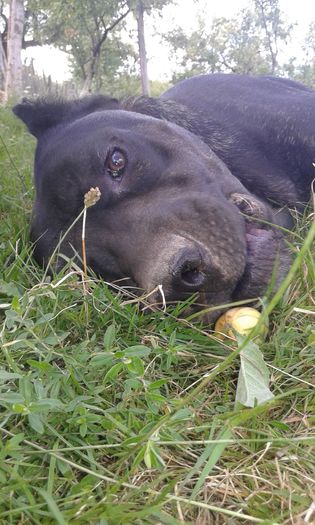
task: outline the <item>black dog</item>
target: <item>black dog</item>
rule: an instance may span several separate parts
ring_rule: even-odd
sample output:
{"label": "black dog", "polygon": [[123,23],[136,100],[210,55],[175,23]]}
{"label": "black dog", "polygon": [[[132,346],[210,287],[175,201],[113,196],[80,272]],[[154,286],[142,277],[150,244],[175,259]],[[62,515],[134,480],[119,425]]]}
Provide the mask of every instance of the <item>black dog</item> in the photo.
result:
{"label": "black dog", "polygon": [[[84,194],[92,187],[100,187],[101,200],[88,210],[86,235],[88,264],[97,273],[109,282],[126,277],[138,287],[149,291],[161,284],[167,301],[179,300],[199,291],[199,302],[212,305],[263,295],[270,282],[271,275],[276,272],[275,286],[279,283],[287,271],[290,258],[282,230],[269,224],[291,227],[287,205],[302,206],[309,198],[311,181],[315,176],[315,92],[292,81],[275,78],[217,74],[195,77],[182,82],[169,90],[158,99],[138,97],[120,101],[99,95],[70,102],[24,101],[13,109],[38,139],[35,163],[36,200],[34,206],[31,235],[35,245],[35,258],[45,265],[61,236],[82,209]],[[76,223],[59,249],[69,257],[81,252],[81,223]]]}

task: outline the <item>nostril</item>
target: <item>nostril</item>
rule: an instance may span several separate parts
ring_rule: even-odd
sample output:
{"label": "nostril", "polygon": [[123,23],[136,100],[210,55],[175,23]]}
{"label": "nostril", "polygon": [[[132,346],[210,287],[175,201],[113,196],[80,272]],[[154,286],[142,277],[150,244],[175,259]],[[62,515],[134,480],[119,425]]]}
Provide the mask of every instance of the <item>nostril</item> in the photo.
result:
{"label": "nostril", "polygon": [[172,266],[172,284],[175,289],[179,290],[194,291],[199,289],[206,282],[205,265],[204,260],[199,248],[191,247],[193,248],[185,248],[179,252],[177,254]]}
{"label": "nostril", "polygon": [[200,286],[204,283],[205,277],[204,273],[202,271],[201,265],[201,261],[200,260],[196,261],[186,261],[181,268],[180,273],[181,281],[187,285],[196,287]]}

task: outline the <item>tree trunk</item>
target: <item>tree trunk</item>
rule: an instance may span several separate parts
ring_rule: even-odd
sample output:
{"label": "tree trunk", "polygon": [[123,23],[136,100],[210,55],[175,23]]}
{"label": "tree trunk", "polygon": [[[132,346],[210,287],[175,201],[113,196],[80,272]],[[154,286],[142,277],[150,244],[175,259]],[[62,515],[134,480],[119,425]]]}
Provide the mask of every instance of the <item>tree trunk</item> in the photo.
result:
{"label": "tree trunk", "polygon": [[7,66],[5,87],[6,99],[10,96],[19,96],[22,92],[22,63],[21,54],[23,37],[24,21],[25,16],[24,9],[24,4],[23,0],[10,0],[10,11],[8,36],[7,53]]}
{"label": "tree trunk", "polygon": [[80,96],[85,96],[91,93],[92,91],[92,85],[93,79],[95,75],[95,58],[93,58],[85,65],[84,70],[84,76],[85,76],[83,85],[80,91]]}
{"label": "tree trunk", "polygon": [[5,53],[3,47],[2,40],[0,37],[0,89],[3,90],[4,90],[5,79],[7,66],[6,63],[7,63]]}
{"label": "tree trunk", "polygon": [[[267,41],[267,46],[270,54],[271,64],[271,72],[270,70],[271,76],[275,74],[278,64],[277,58],[278,52],[277,45],[277,20],[276,13],[273,14],[274,22],[269,30],[268,26],[267,15],[266,9],[268,8],[268,3],[263,0],[256,0],[256,6],[260,10],[262,19],[262,23],[265,33]],[[276,29],[272,29],[274,24],[276,25]],[[271,5],[269,2],[269,8]]]}
{"label": "tree trunk", "polygon": [[140,59],[140,70],[142,91],[143,95],[149,95],[149,84],[147,66],[147,62],[145,42],[144,31],[144,8],[143,4],[141,0],[139,0],[137,5],[136,12],[137,25],[138,37],[139,55]]}

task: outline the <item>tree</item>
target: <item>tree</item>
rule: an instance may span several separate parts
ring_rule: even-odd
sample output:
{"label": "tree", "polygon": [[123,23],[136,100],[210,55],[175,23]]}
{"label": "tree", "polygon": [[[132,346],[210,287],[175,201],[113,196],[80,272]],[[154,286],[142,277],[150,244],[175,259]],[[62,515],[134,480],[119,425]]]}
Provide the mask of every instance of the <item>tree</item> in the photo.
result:
{"label": "tree", "polygon": [[[74,77],[81,86],[81,94],[85,94],[95,89],[99,90],[109,86],[111,91],[118,85],[128,85],[127,73],[130,78],[131,84],[135,86],[137,56],[133,45],[127,43],[121,32],[125,30],[125,22],[130,12],[137,14],[138,24],[140,67],[141,76],[143,80],[142,91],[148,93],[148,76],[146,72],[146,59],[144,33],[144,16],[150,14],[153,10],[159,13],[164,5],[169,4],[171,0],[68,0],[24,0],[25,16],[22,45],[24,49],[33,46],[52,44],[65,52],[69,55]],[[8,0],[0,0],[0,30],[3,44],[4,56],[6,56],[6,20],[1,9],[2,4]]]}
{"label": "tree", "polygon": [[256,22],[258,29],[262,30],[264,37],[264,45],[265,49],[269,55],[269,57],[271,64],[270,73],[275,74],[279,68],[278,59],[279,45],[287,40],[294,25],[285,23],[279,4],[279,0],[252,0],[254,4],[257,22]]}
{"label": "tree", "polygon": [[6,72],[7,64],[7,45],[8,23],[8,19],[5,13],[5,8],[6,6],[4,0],[0,1],[0,88],[4,90]]}
{"label": "tree", "polygon": [[24,37],[24,48],[33,45],[41,45],[49,43],[55,45],[69,54],[73,67],[75,76],[80,80],[82,94],[90,92],[97,76],[101,63],[104,58],[103,52],[106,42],[111,39],[116,38],[124,20],[130,12],[127,0],[66,0],[27,0],[25,32]]}
{"label": "tree", "polygon": [[130,9],[132,9],[137,22],[137,29],[138,43],[139,55],[140,71],[142,94],[149,95],[149,82],[147,66],[147,59],[145,39],[145,22],[144,24],[145,14],[150,15],[153,11],[159,14],[165,6],[173,2],[173,0],[129,0]]}
{"label": "tree", "polygon": [[2,40],[0,37],[0,88],[4,87],[6,73],[7,65],[6,55],[3,46]]}
{"label": "tree", "polygon": [[[132,94],[136,92],[141,93],[139,82],[139,76],[137,68],[137,64],[138,56],[134,46],[122,40],[119,32],[107,39],[102,50],[96,73],[93,82],[93,87],[97,92],[102,91],[113,96],[119,97],[126,93]],[[82,78],[76,76],[81,74],[76,67],[73,67],[73,73],[75,78]]]}
{"label": "tree", "polygon": [[177,55],[181,74],[176,74],[175,78],[208,72],[230,72],[248,74],[273,74],[279,70],[278,57],[278,51],[280,43],[286,40],[291,32],[292,26],[285,23],[278,7],[278,0],[251,0],[255,9],[246,8],[242,10],[234,17],[229,19],[224,17],[214,19],[209,30],[205,25],[204,20],[201,16],[198,21],[199,28],[187,36],[180,27],[167,34],[166,39]]}
{"label": "tree", "polygon": [[199,19],[199,28],[188,36],[180,28],[167,35],[167,40],[179,58],[178,66],[179,72],[174,75],[176,80],[185,77],[208,72],[229,72],[246,74],[267,73],[269,69],[268,62],[262,53],[261,38],[257,33],[257,29],[251,11],[243,10],[236,17],[229,19],[222,17],[213,19],[210,31],[206,29],[203,19]]}
{"label": "tree", "polygon": [[[81,92],[83,94],[91,92],[92,83],[97,71],[101,54],[101,49],[109,35],[128,14],[130,10],[126,8],[117,13],[116,17],[111,17],[110,21],[105,19],[105,11],[99,15],[95,11],[95,3],[92,7],[94,12],[93,13],[94,32],[89,29],[89,25],[86,14],[85,17],[85,26],[90,39],[90,52],[85,63],[81,63],[81,68],[84,79],[84,83]],[[79,63],[81,58],[77,51],[81,47],[77,44],[74,48],[72,45],[73,54],[77,61]]]}
{"label": "tree", "polygon": [[22,92],[22,64],[21,53],[23,40],[24,22],[24,5],[23,0],[10,0],[10,10],[8,31],[7,50],[7,62],[5,82],[5,97],[8,98],[9,96],[20,95]]}
{"label": "tree", "polygon": [[147,66],[147,59],[145,42],[144,25],[144,16],[145,8],[143,2],[140,0],[137,2],[136,11],[137,28],[138,36],[139,57],[140,65],[140,71],[142,91],[142,95],[149,95],[149,82]]}
{"label": "tree", "polygon": [[315,20],[309,26],[308,32],[306,35],[302,49],[304,53],[304,59],[299,59],[299,62],[297,62],[296,58],[292,58],[286,66],[287,73],[291,78],[295,79],[312,88],[315,89]]}

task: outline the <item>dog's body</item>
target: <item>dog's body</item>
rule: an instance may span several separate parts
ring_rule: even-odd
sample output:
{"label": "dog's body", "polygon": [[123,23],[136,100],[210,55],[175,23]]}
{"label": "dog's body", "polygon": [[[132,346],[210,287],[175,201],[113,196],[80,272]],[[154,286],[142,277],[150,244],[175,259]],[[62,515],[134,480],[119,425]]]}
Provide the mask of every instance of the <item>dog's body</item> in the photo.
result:
{"label": "dog's body", "polygon": [[[311,181],[315,172],[312,164],[315,160],[315,92],[292,81],[265,77],[256,78],[233,75],[207,75],[180,82],[157,99],[138,97],[123,101],[97,96],[73,102],[55,103],[25,101],[13,109],[38,139],[35,167],[36,197],[32,227],[32,235],[37,260],[46,263],[61,235],[73,221],[83,206],[83,196],[92,187],[99,187],[102,194],[100,201],[88,211],[87,228],[87,254],[89,266],[109,282],[126,276],[141,289],[151,290],[161,283],[167,300],[174,301],[198,292],[203,302],[210,305],[263,295],[277,266],[276,284],[280,282],[287,270],[290,258],[282,232],[266,223],[290,226],[289,214],[282,207],[288,205],[299,206],[308,199]],[[81,250],[81,226],[76,224],[61,247],[61,251],[70,256]],[[252,216],[248,221],[240,211]]]}

